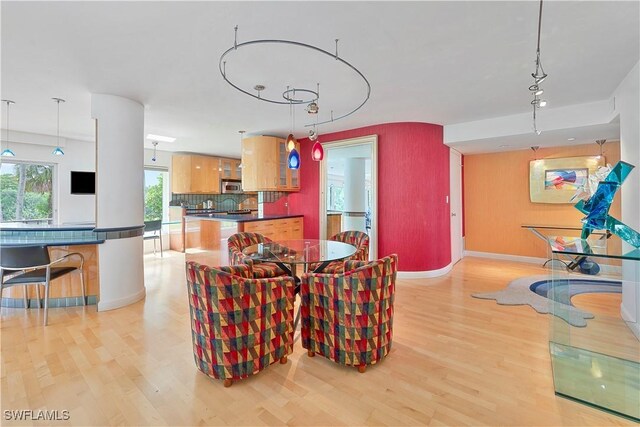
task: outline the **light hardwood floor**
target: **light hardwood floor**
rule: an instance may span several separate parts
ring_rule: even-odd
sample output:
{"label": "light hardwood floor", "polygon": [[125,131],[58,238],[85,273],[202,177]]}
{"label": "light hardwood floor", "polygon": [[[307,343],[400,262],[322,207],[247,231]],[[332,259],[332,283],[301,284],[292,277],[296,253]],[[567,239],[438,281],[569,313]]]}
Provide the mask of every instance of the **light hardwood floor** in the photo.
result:
{"label": "light hardwood floor", "polygon": [[[355,369],[342,367],[320,357],[308,358],[298,341],[286,365],[275,364],[255,376],[224,389],[221,381],[213,381],[195,369],[192,352],[183,254],[167,251],[163,259],[145,255],[146,300],[119,310],[97,313],[94,308],[50,308],[48,328],[42,327],[40,310],[2,309],[1,409],[69,410],[71,418],[54,425],[504,425],[632,425],[630,421],[554,396],[548,347],[549,318],[523,306],[511,307],[469,297],[471,293],[503,289],[511,279],[545,272],[534,265],[467,258],[456,265],[451,273],[438,279],[398,280],[393,349],[384,361],[361,374]],[[620,301],[607,295],[606,301],[616,305]]]}

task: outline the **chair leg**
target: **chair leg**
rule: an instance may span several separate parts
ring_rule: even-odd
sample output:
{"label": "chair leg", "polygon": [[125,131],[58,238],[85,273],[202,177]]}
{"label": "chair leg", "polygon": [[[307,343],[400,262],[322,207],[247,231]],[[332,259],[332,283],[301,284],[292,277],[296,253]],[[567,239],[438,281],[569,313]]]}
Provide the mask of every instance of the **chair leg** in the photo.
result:
{"label": "chair leg", "polygon": [[84,306],[88,305],[87,304],[86,292],[85,287],[84,278],[84,274],[83,269],[79,269],[80,274],[80,278],[82,297],[82,301]]}
{"label": "chair leg", "polygon": [[36,284],[36,291],[38,303],[38,308],[41,309],[42,307],[41,295],[40,288],[40,284]]}
{"label": "chair leg", "polygon": [[287,357],[286,355],[282,357],[281,357],[279,361],[281,365],[282,364],[286,364],[287,362]]}
{"label": "chair leg", "polygon": [[45,284],[45,292],[44,313],[44,326],[48,326],[48,313],[49,297],[50,291],[49,293],[50,285],[49,280],[47,280]]}
{"label": "chair leg", "polygon": [[27,285],[25,285],[23,286],[24,290],[24,305],[25,309],[28,309],[29,307],[28,290]]}
{"label": "chair leg", "polygon": [[365,373],[367,366],[365,365],[359,365],[358,367],[358,371],[361,373]]}
{"label": "chair leg", "polygon": [[156,239],[153,239],[154,255],[156,255]]}
{"label": "chair leg", "polygon": [[233,384],[233,380],[231,379],[225,379],[224,382],[224,387],[228,388],[229,387]]}
{"label": "chair leg", "polygon": [[160,248],[161,258],[163,258],[163,252],[162,239],[162,235],[160,234],[159,242]]}
{"label": "chair leg", "polygon": [[313,357],[315,356],[315,352],[310,350],[308,350],[307,355],[308,353],[308,357]]}

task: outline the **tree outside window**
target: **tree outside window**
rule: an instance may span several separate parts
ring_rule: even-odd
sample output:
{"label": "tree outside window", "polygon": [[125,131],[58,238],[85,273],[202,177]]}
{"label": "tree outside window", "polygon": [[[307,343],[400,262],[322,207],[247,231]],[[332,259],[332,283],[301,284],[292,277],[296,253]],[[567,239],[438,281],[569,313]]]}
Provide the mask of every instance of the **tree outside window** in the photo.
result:
{"label": "tree outside window", "polygon": [[25,163],[18,163],[2,162],[0,169],[0,222],[19,222],[23,221],[36,222],[51,222],[53,218],[53,165]]}

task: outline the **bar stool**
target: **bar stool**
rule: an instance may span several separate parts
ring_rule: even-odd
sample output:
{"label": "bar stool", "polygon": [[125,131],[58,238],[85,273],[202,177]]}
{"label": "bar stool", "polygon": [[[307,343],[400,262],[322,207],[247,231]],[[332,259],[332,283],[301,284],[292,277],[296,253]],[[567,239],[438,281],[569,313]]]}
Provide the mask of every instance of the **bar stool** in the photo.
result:
{"label": "bar stool", "polygon": [[[38,308],[41,308],[40,285],[45,285],[44,316],[44,325],[48,325],[48,309],[50,282],[76,270],[80,271],[83,305],[87,304],[86,300],[83,270],[84,258],[82,254],[76,252],[70,253],[51,262],[47,246],[22,246],[6,247],[2,246],[0,250],[0,308],[2,300],[2,291],[6,288],[23,284],[25,291],[25,308],[28,308],[27,293],[27,285],[36,285],[38,302]],[[74,256],[79,257],[80,261],[80,266],[65,266],[55,267],[53,266]]]}

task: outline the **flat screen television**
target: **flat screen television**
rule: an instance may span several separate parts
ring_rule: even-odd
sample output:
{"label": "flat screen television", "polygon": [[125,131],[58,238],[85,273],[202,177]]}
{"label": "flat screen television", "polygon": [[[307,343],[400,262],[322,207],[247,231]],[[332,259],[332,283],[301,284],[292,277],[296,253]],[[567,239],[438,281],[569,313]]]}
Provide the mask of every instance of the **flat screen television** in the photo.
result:
{"label": "flat screen television", "polygon": [[73,194],[80,195],[95,194],[95,172],[75,171],[71,171],[71,186],[70,193]]}

